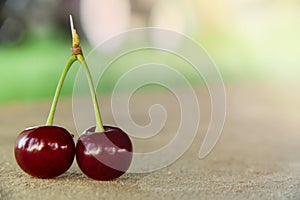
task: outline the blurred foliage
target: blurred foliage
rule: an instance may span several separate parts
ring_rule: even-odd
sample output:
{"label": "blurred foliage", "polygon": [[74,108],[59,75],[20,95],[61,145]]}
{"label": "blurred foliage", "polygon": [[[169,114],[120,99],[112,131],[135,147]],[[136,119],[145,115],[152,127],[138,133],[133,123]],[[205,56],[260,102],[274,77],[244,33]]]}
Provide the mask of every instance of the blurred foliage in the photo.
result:
{"label": "blurred foliage", "polygon": [[[0,104],[17,101],[27,101],[43,99],[50,99],[53,95],[61,73],[70,54],[71,39],[69,35],[56,30],[57,31],[50,31],[46,36],[42,36],[32,33],[27,34],[22,43],[12,46],[0,46],[1,73],[0,84],[0,89],[1,93],[0,100]],[[251,61],[249,54],[243,44],[238,38],[228,34],[214,32],[204,33],[202,33],[194,37],[208,52],[217,65],[225,81],[244,81],[248,80],[259,79],[262,74]],[[181,73],[193,84],[204,84],[191,66],[176,56],[161,52],[160,53],[148,51],[142,51],[120,58],[112,63],[102,80],[98,89],[102,93],[111,92],[117,80],[127,71],[133,66],[155,61],[158,63],[172,66]],[[68,75],[62,91],[62,96],[72,94],[73,84],[79,65],[73,67]],[[91,50],[89,46],[83,43],[83,49],[86,56]],[[230,58],[239,52],[239,57]],[[244,67],[237,68],[240,64]]]}
{"label": "blurred foliage", "polygon": [[[0,46],[0,57],[1,69],[0,88],[1,94],[0,99],[0,103],[19,101],[29,101],[35,99],[49,98],[53,95],[61,73],[71,52],[70,50],[71,40],[64,34],[57,31],[42,37],[32,34],[27,34],[26,38],[20,44],[12,46],[6,45]],[[104,92],[111,91],[118,78],[132,66],[136,66],[139,62],[137,58],[143,56],[144,51],[118,59],[105,74],[100,90]],[[73,67],[68,75],[62,91],[62,95],[70,95],[72,92],[73,84],[77,71],[78,67]],[[180,61],[180,59],[173,56],[171,59],[172,63],[165,63],[177,67],[184,75],[193,80],[193,72],[186,67],[187,63]],[[163,59],[168,59],[162,55],[156,55],[157,62],[164,63]],[[86,44],[83,48],[86,55],[90,48]],[[145,56],[141,61],[143,62],[149,60],[151,56],[147,58]],[[146,52],[148,56],[153,54]],[[118,67],[123,64],[122,68]],[[125,62],[127,66],[123,66]]]}
{"label": "blurred foliage", "polygon": [[[0,88],[1,94],[0,99],[0,103],[23,100],[26,101],[38,98],[48,98],[54,94],[55,88],[62,71],[70,53],[70,41],[65,38],[67,37],[59,32],[55,31],[48,34],[46,38],[38,36],[34,34],[28,34],[20,44],[12,46],[6,45],[0,46],[0,61],[1,69]],[[63,94],[70,94],[72,87],[71,79],[75,74],[72,69],[64,86]]]}
{"label": "blurred foliage", "polygon": [[[258,4],[257,9],[249,10],[249,5],[244,5],[243,9],[236,9],[240,15],[228,17],[223,20],[222,13],[218,15],[208,14],[202,17],[216,17],[216,25],[209,20],[198,30],[187,34],[204,48],[211,57],[220,71],[225,83],[234,82],[250,82],[264,80],[273,80],[278,78],[297,79],[300,72],[299,64],[300,42],[299,38],[300,32],[300,23],[297,10],[292,7],[284,9],[280,6],[268,9]],[[52,30],[50,26],[44,26],[31,32],[25,31],[21,41],[22,42],[0,45],[0,65],[1,69],[0,78],[0,104],[18,101],[28,101],[44,99],[50,99],[53,95],[61,73],[70,54],[71,40],[68,26],[64,25],[58,29]],[[155,61],[159,63],[172,66],[185,76],[192,84],[205,85],[189,64],[172,55],[148,51],[141,51],[118,59],[109,67],[100,83],[98,90],[102,93],[111,92],[117,80],[133,66]],[[79,64],[71,69],[63,88],[62,95],[72,95],[73,84]],[[83,49],[86,56],[91,49],[87,42],[83,42]],[[217,14],[217,10],[212,5],[211,9]],[[82,31],[79,35],[84,38]],[[228,9],[223,16],[227,16]]]}

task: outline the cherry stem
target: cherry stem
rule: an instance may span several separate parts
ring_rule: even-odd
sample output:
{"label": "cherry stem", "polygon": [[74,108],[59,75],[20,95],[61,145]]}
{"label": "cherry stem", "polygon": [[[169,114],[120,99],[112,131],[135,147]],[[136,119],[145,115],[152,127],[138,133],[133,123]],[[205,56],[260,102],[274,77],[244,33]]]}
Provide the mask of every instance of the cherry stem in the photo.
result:
{"label": "cherry stem", "polygon": [[58,101],[61,91],[64,81],[69,70],[72,65],[77,59],[75,55],[72,55],[67,63],[61,76],[58,84],[56,90],[55,95],[53,99],[51,107],[46,124],[46,126],[51,126],[53,125],[53,121],[57,105]]}
{"label": "cherry stem", "polygon": [[87,78],[91,94],[93,102],[94,109],[96,121],[96,127],[95,132],[103,132],[105,131],[103,125],[100,113],[100,111],[97,100],[95,89],[93,82],[93,80],[91,74],[84,57],[82,54],[78,54],[77,57],[78,60],[82,65],[85,71]]}
{"label": "cherry stem", "polygon": [[55,113],[58,101],[65,78],[70,68],[75,61],[78,60],[81,64],[85,71],[87,78],[92,98],[93,102],[94,109],[96,121],[96,127],[95,132],[105,132],[102,122],[99,108],[96,95],[95,89],[90,71],[88,67],[79,45],[80,41],[75,29],[74,28],[72,16],[70,14],[70,20],[72,36],[73,41],[72,44],[72,55],[67,63],[57,86],[55,94],[47,120],[46,126],[52,126]]}

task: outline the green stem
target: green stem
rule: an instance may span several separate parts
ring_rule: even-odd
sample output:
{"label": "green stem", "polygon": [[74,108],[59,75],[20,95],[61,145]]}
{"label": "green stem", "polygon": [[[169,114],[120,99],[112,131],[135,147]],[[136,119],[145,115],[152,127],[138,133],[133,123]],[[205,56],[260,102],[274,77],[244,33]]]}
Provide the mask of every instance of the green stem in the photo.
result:
{"label": "green stem", "polygon": [[95,89],[92,78],[90,71],[84,58],[81,54],[78,54],[77,57],[78,60],[82,65],[85,71],[87,78],[91,94],[93,102],[94,109],[96,121],[96,128],[95,132],[103,132],[105,131],[103,126],[102,121],[98,104],[96,94]]}
{"label": "green stem", "polygon": [[61,76],[58,84],[56,90],[55,95],[53,99],[50,111],[48,117],[47,121],[46,126],[52,126],[53,124],[53,120],[55,113],[57,105],[58,99],[59,98],[62,87],[63,84],[66,76],[71,66],[77,59],[75,55],[72,55],[69,59]]}

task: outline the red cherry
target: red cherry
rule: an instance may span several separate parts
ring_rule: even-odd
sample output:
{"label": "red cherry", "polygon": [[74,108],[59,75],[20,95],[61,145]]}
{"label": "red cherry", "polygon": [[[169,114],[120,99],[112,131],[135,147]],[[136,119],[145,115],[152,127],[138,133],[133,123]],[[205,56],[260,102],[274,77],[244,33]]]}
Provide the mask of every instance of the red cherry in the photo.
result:
{"label": "red cherry", "polygon": [[127,134],[120,129],[115,127],[104,126],[105,132],[95,132],[95,126],[85,131],[79,138],[77,142],[76,149],[76,160],[78,165],[82,172],[92,179],[99,180],[112,180],[119,177],[125,173],[128,169],[131,163],[132,157],[132,144],[130,139]]}
{"label": "red cherry", "polygon": [[16,142],[14,151],[16,160],[21,169],[27,173],[35,177],[42,178],[52,178],[60,175],[67,171],[70,167],[74,159],[75,151],[75,146],[72,135],[65,129],[61,127],[53,126],[40,126],[26,129],[19,135]]}

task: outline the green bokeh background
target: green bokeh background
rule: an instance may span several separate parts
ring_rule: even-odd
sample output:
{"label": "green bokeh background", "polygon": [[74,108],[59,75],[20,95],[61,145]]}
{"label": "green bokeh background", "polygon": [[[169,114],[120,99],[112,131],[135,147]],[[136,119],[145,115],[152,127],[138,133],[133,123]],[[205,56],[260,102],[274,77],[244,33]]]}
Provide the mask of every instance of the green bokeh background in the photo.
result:
{"label": "green bokeh background", "polygon": [[[275,9],[272,15],[267,13],[267,17],[257,18],[255,23],[242,26],[243,28],[247,28],[249,31],[232,26],[232,29],[228,28],[205,27],[193,33],[186,33],[192,38],[200,44],[208,53],[216,64],[224,80],[225,84],[256,83],[263,81],[284,81],[298,79],[298,75],[300,71],[300,63],[299,59],[300,51],[300,21],[297,15],[290,14],[289,10]],[[70,34],[67,28],[63,30],[53,29],[46,27],[50,29],[44,30],[44,34],[39,34],[31,30],[27,32],[21,43],[12,45],[0,45],[0,105],[18,102],[31,101],[35,101],[52,98],[61,73],[70,54],[71,41]],[[102,92],[111,92],[113,86],[116,80],[117,74],[126,72],[119,69],[116,62],[107,73],[103,80],[101,87]],[[193,84],[202,84],[195,75],[192,69],[178,59],[174,58],[170,64],[181,71]],[[73,84],[78,68],[78,66],[71,69],[63,88],[62,92],[62,96],[69,96],[72,94]],[[92,48],[85,39],[82,44],[86,56],[90,52]],[[127,58],[122,58],[122,62],[131,63],[135,57],[130,56]],[[143,52],[139,52],[136,56],[143,56]],[[274,19],[269,16],[277,16]],[[296,13],[294,9],[292,13]]]}

